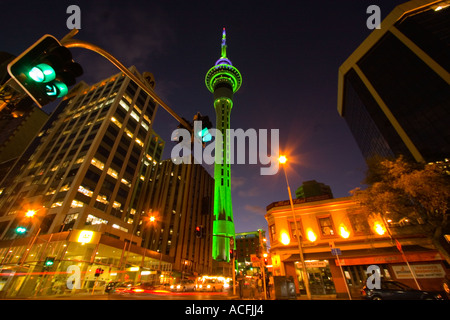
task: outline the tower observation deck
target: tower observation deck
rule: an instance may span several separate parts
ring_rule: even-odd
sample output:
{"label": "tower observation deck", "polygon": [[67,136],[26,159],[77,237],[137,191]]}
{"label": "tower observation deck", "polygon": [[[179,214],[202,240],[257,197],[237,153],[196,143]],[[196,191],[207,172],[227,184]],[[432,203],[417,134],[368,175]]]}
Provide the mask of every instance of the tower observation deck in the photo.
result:
{"label": "tower observation deck", "polygon": [[233,95],[240,87],[242,83],[242,77],[237,68],[233,66],[226,54],[226,32],[224,27],[222,35],[221,56],[207,73],[205,79],[205,83],[208,90],[212,92],[214,97],[214,106],[216,114],[216,130],[220,130],[222,134],[223,140],[215,139],[215,156],[214,177],[215,181],[214,198],[213,239],[212,254],[214,260],[221,261],[230,261],[230,248],[230,240],[232,237],[234,244],[235,230],[232,205],[231,190],[229,136],[227,136],[227,129],[230,129],[230,115],[233,104]]}

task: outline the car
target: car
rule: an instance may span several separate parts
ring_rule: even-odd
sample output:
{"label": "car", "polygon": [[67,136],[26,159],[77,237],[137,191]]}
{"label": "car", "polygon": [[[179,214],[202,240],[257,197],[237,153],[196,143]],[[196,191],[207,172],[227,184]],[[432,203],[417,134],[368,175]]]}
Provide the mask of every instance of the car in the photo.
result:
{"label": "car", "polygon": [[155,290],[155,286],[152,283],[148,282],[140,282],[134,285],[129,288],[128,292],[133,293],[150,293]]}
{"label": "car", "polygon": [[171,285],[170,288],[171,291],[180,291],[184,292],[189,291],[195,291],[196,289],[196,285],[194,281],[192,280],[184,280],[177,284]]}
{"label": "car", "polygon": [[372,300],[443,300],[443,296],[439,293],[430,291],[426,291],[414,289],[400,282],[391,280],[385,280],[380,282],[380,288],[369,289],[366,285],[361,290],[361,295],[363,299]]}
{"label": "car", "polygon": [[119,284],[121,283],[118,281],[112,281],[114,282],[109,282],[105,287],[105,292],[109,293],[110,292],[114,292],[115,287]]}
{"label": "car", "polygon": [[200,291],[212,291],[210,292],[222,291],[224,287],[224,283],[223,282],[216,279],[206,279],[205,281],[197,286],[197,289]]}
{"label": "car", "polygon": [[135,285],[134,282],[118,282],[114,287],[113,292],[118,293],[130,293],[133,286]]}

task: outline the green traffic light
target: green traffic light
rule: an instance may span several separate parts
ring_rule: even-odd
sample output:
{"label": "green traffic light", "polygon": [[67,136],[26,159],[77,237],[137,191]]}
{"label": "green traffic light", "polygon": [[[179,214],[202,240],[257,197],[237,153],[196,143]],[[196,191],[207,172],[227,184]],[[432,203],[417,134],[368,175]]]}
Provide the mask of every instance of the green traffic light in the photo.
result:
{"label": "green traffic light", "polygon": [[54,83],[48,84],[46,86],[46,94],[51,97],[55,96],[59,98],[64,96],[68,93],[68,89],[67,85],[59,81],[55,81]]}
{"label": "green traffic light", "polygon": [[203,128],[198,134],[201,138],[202,136],[202,141],[204,142],[208,142],[212,140],[212,137],[210,133],[209,132],[208,128]]}
{"label": "green traffic light", "polygon": [[62,82],[58,81],[55,81],[55,85],[58,89],[59,92],[57,96],[59,98],[65,96],[68,92],[68,88],[66,84]]}
{"label": "green traffic light", "polygon": [[16,229],[16,233],[21,234],[23,234],[28,230],[24,227],[17,227]]}
{"label": "green traffic light", "polygon": [[55,70],[50,66],[47,64],[42,63],[30,69],[29,75],[35,82],[39,82],[39,83],[43,82],[45,83],[54,80],[56,76]]}
{"label": "green traffic light", "polygon": [[46,267],[50,267],[54,265],[54,258],[50,257],[47,257],[44,263],[45,268]]}

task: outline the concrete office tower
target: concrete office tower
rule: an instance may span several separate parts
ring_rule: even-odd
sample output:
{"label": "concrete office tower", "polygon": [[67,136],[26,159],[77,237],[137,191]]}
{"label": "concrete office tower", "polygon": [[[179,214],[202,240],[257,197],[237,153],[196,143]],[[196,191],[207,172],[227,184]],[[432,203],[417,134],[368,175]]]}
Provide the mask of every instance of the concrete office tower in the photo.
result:
{"label": "concrete office tower", "polygon": [[174,277],[184,277],[197,274],[210,274],[212,270],[212,224],[213,218],[212,211],[213,205],[214,179],[200,164],[175,164],[170,160],[165,160],[148,169],[145,175],[145,182],[141,190],[137,210],[142,213],[142,221],[138,233],[142,238],[142,246],[153,251],[169,256],[173,262],[173,271],[177,273]]}
{"label": "concrete office tower", "polygon": [[381,23],[381,29],[375,29],[339,68],[338,95],[338,112],[346,121],[365,159],[378,155],[389,157],[403,155],[407,158],[420,162],[444,161],[450,157],[450,49],[450,6],[448,1],[413,0],[397,6]]}
{"label": "concrete office tower", "polygon": [[235,68],[227,57],[226,52],[226,33],[224,27],[222,37],[221,52],[221,56],[207,73],[205,79],[206,87],[213,93],[214,99],[214,106],[216,113],[216,129],[222,132],[223,140],[221,144],[216,138],[215,151],[215,158],[214,176],[215,180],[214,199],[213,243],[212,254],[214,259],[218,261],[229,261],[230,257],[230,238],[234,241],[235,231],[231,195],[230,180],[231,182],[230,169],[230,154],[228,138],[225,131],[230,128],[230,115],[233,104],[233,94],[241,87],[242,79],[240,72]]}
{"label": "concrete office tower", "polygon": [[[53,123],[40,133],[41,142],[13,185],[6,186],[0,198],[0,238],[9,239],[16,237],[14,230],[27,210],[36,210],[39,219],[35,219],[30,227],[30,234],[39,229],[41,234],[55,233],[72,229],[82,229],[86,226],[121,239],[130,238],[138,219],[135,205],[136,201],[136,190],[146,166],[150,166],[160,161],[164,142],[151,130],[156,108],[155,102],[130,79],[120,73],[91,86],[79,83],[76,91],[66,97],[57,108],[59,115],[52,119]],[[135,68],[131,67],[131,71],[146,81],[147,76],[139,74]],[[141,240],[136,237],[132,241]]]}

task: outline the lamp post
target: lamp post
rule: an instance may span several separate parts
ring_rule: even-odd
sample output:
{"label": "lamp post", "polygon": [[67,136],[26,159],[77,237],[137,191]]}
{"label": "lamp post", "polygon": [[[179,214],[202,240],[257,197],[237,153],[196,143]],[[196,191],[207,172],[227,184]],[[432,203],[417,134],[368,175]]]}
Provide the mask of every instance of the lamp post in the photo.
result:
{"label": "lamp post", "polygon": [[[286,171],[286,169],[282,166],[285,175],[290,204],[294,222],[295,230],[296,231],[298,247],[300,255],[300,259],[302,264],[302,272],[308,299],[310,300],[312,299],[309,285],[309,281],[307,273],[306,266],[304,258],[302,245],[301,240],[302,236],[299,231],[298,226],[296,219],[294,207],[290,188]],[[287,162],[287,157],[283,155],[279,157],[279,162],[283,165]]]}

